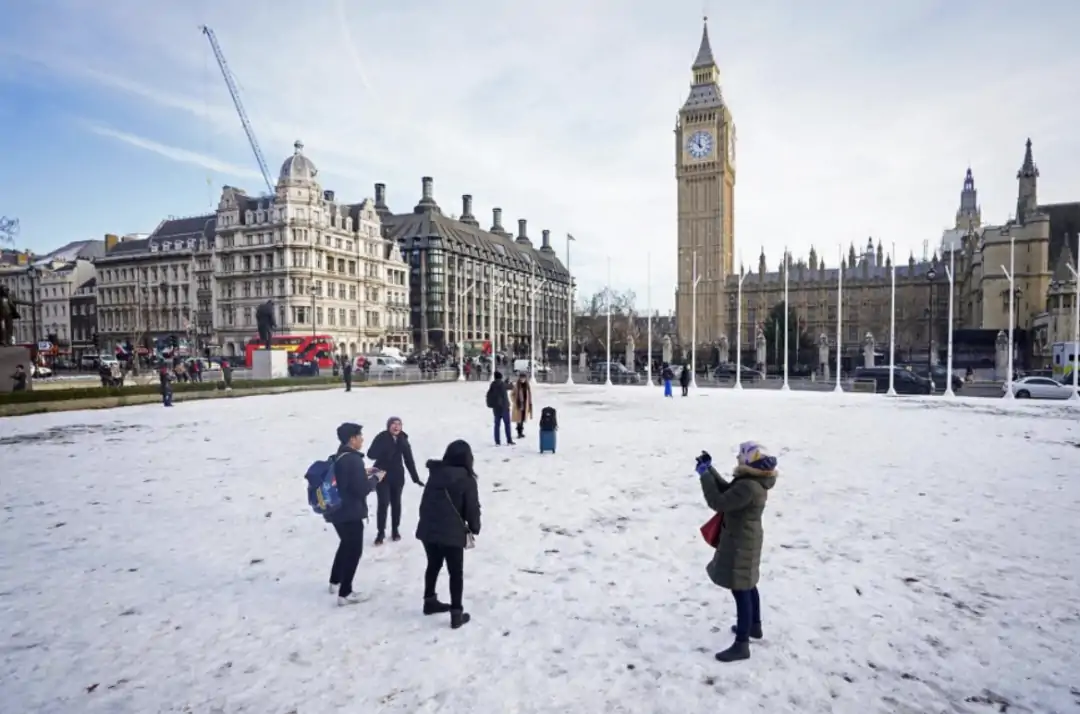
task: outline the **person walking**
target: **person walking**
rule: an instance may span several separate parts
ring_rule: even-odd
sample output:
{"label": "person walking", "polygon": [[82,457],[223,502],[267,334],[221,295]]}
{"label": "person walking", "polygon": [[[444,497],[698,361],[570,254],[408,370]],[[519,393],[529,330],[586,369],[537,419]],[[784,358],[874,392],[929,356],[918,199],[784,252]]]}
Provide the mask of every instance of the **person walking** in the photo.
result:
{"label": "person walking", "polygon": [[343,380],[345,385],[345,391],[350,393],[352,384],[353,367],[351,359],[347,356],[343,356],[341,365],[342,369]]}
{"label": "person walking", "polygon": [[684,364],[679,377],[682,396],[687,398],[691,379],[690,367]]}
{"label": "person walking", "polygon": [[523,371],[511,388],[512,406],[512,420],[516,425],[516,430],[518,439],[524,438],[524,423],[532,418],[533,412],[533,407],[531,395],[531,387],[527,376]]}
{"label": "person walking", "polygon": [[401,541],[399,529],[400,525],[402,505],[401,498],[405,483],[405,471],[408,470],[411,480],[420,487],[424,485],[418,475],[408,435],[402,431],[402,420],[398,417],[390,417],[386,424],[386,430],[376,435],[367,451],[368,458],[372,460],[375,468],[387,474],[376,490],[377,498],[377,534],[373,545],[380,546],[385,542],[387,511],[391,512],[391,537],[393,541]]}
{"label": "person walking", "polygon": [[707,452],[702,452],[696,468],[705,501],[710,508],[722,517],[719,535],[714,555],[707,568],[707,573],[714,584],[731,591],[736,605],[736,624],[732,629],[736,638],[732,646],[714,655],[720,663],[750,659],[750,638],[761,639],[763,635],[758,581],[763,538],[762,517],[769,493],[778,478],[777,459],[756,442],[749,441],[740,444],[732,480],[727,482],[713,467],[711,457]]}
{"label": "person walking", "polygon": [[497,446],[501,444],[500,427],[504,428],[507,445],[515,445],[511,435],[510,416],[510,401],[508,391],[508,386],[503,380],[503,374],[499,371],[495,371],[493,380],[490,384],[486,397],[486,405],[492,410],[494,421],[494,441]]}
{"label": "person walking", "polygon": [[162,366],[159,374],[160,390],[162,396],[163,406],[168,407],[172,407],[173,395],[172,383],[175,378],[172,371],[166,366]]}
{"label": "person walking", "polygon": [[673,397],[672,388],[672,381],[674,378],[674,373],[669,364],[664,364],[661,373],[661,377],[663,381],[664,397],[670,398]]}
{"label": "person walking", "polygon": [[368,518],[367,497],[385,477],[385,473],[365,466],[364,455],[360,450],[363,444],[362,426],[354,423],[343,423],[337,429],[339,444],[334,463],[334,474],[342,504],[327,519],[333,526],[339,537],[339,544],[332,565],[328,590],[332,594],[337,590],[337,605],[342,606],[356,604],[364,600],[353,590],[353,582],[363,551],[364,521]]}
{"label": "person walking", "polygon": [[[456,440],[448,445],[441,460],[431,460],[426,463],[429,475],[421,501],[416,536],[423,544],[427,561],[424,579],[423,610],[424,616],[450,612],[451,627],[456,630],[470,621],[471,616],[463,610],[463,585],[464,551],[469,548],[481,529],[481,509],[478,495],[477,478],[473,468],[473,455],[470,445],[462,440]],[[439,601],[436,591],[438,578],[444,564],[448,572],[450,589],[450,604]]]}

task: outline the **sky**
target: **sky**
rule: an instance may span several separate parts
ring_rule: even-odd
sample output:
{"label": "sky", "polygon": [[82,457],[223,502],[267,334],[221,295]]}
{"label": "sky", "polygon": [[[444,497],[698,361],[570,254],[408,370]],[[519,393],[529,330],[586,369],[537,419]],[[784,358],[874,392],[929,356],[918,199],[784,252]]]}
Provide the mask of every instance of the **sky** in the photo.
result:
{"label": "sky", "polygon": [[735,210],[736,256],[752,269],[762,248],[774,269],[786,245],[798,257],[813,247],[826,259],[873,236],[903,259],[939,244],[942,230],[952,226],[966,168],[973,168],[985,223],[1002,223],[1015,211],[1016,175],[1029,136],[1041,174],[1040,203],[1080,200],[1080,136],[1073,128],[1080,114],[1080,50],[1071,33],[1080,22],[1080,6],[1058,0],[871,3],[853,0],[705,0],[604,0],[372,2],[265,0],[254,5],[227,0],[38,0],[9,4],[0,33],[0,215],[20,218],[18,247],[43,252],[71,240],[153,230],[163,218],[209,212],[226,183],[261,193],[263,181],[200,24],[216,32],[273,177],[298,138],[320,170],[323,187],[349,203],[373,196],[375,182],[387,183],[388,202],[395,213],[410,210],[420,197],[421,176],[433,176],[436,199],[446,214],[460,214],[461,194],[474,195],[474,213],[486,228],[494,206],[502,207],[508,229],[525,217],[535,244],[548,228],[559,256],[565,256],[567,232],[575,236],[569,263],[584,295],[610,285],[637,293],[638,308],[672,309],[676,279],[675,119],[687,95],[704,13],[739,139]]}

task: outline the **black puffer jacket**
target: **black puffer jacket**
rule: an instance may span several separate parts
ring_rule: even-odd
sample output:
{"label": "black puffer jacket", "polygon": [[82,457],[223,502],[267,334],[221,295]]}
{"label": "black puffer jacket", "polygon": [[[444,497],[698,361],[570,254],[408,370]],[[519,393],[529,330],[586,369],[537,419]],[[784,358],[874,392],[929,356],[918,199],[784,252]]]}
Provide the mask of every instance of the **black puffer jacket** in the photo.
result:
{"label": "black puffer jacket", "polygon": [[343,444],[338,450],[334,468],[342,506],[325,520],[335,523],[342,523],[362,521],[368,518],[367,496],[373,491],[379,480],[366,474],[365,455]]}
{"label": "black puffer jacket", "polygon": [[442,460],[431,460],[426,463],[429,473],[420,505],[416,537],[423,542],[452,547],[464,547],[466,543],[466,529],[477,536],[481,531],[481,512],[476,478],[472,470],[472,453],[467,443],[459,441],[451,444]]}
{"label": "black puffer jacket", "polygon": [[491,383],[487,392],[486,403],[489,408],[498,416],[510,411],[509,389],[509,385],[500,378],[502,377],[496,377]]}

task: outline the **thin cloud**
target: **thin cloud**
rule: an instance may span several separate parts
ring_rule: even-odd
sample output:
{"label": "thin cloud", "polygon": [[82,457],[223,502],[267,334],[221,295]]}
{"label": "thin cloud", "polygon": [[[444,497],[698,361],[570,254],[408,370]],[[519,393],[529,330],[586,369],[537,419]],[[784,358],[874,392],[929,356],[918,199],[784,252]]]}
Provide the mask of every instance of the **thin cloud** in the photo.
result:
{"label": "thin cloud", "polygon": [[[675,281],[676,208],[673,129],[676,112],[685,99],[700,32],[700,4],[678,1],[661,17],[646,0],[505,2],[365,4],[348,12],[295,15],[288,0],[265,0],[258,14],[206,2],[204,21],[218,32],[268,161],[276,167],[300,137],[328,186],[349,199],[369,196],[373,182],[386,182],[392,209],[407,212],[420,196],[420,175],[434,175],[436,197],[446,214],[460,212],[460,193],[474,194],[477,217],[486,226],[492,205],[502,206],[508,227],[524,216],[534,241],[544,227],[559,237],[574,233],[573,260],[583,293],[603,285],[609,255],[621,286],[644,296],[646,253],[652,253],[652,292],[658,309],[670,303]],[[1068,200],[1080,195],[1079,149],[1071,136],[1071,119],[1080,113],[1080,98],[1059,91],[1080,71],[1080,54],[1068,34],[1080,11],[1066,4],[1043,10],[1037,27],[1023,21],[1024,8],[918,0],[868,11],[864,1],[828,0],[804,7],[784,0],[733,1],[714,9],[710,31],[726,97],[735,115],[739,138],[735,252],[753,266],[762,247],[774,267],[785,244],[798,256],[814,245],[823,256],[879,236],[903,255],[936,244],[955,212],[965,169],[972,161],[985,222],[1004,221],[1016,202],[1015,174],[1029,133],[1042,171],[1041,199]],[[176,119],[141,131],[165,138],[202,129],[242,154],[247,144],[219,75],[206,72],[208,49],[187,6],[150,6],[136,0],[115,0],[91,11],[81,0],[48,0],[49,11],[17,27],[7,46],[41,61],[58,75],[135,98],[149,108],[175,111]],[[1040,46],[1039,53],[1002,52],[1001,47]]]}
{"label": "thin cloud", "polygon": [[91,123],[84,123],[84,128],[93,134],[112,139],[174,161],[207,169],[214,172],[231,176],[255,179],[261,178],[261,174],[256,171],[231,164],[200,153],[164,144],[144,137]]}

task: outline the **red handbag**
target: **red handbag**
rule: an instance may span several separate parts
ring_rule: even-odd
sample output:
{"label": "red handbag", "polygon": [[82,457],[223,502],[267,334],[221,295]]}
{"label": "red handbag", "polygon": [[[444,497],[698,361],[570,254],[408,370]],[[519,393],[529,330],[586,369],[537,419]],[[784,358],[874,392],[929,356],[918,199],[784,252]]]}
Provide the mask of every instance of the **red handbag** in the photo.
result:
{"label": "red handbag", "polygon": [[701,535],[707,544],[711,547],[716,548],[718,544],[723,523],[723,513],[716,513],[703,525],[700,528]]}

